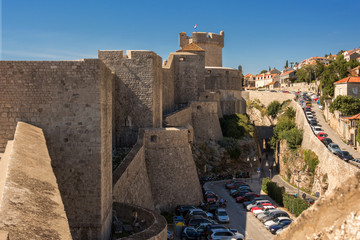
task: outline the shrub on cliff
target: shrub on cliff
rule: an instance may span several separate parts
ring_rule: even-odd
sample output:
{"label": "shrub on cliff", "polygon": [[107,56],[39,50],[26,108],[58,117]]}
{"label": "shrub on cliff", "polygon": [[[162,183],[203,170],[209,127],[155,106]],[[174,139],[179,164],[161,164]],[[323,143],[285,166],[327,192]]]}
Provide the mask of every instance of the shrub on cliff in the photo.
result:
{"label": "shrub on cliff", "polygon": [[238,139],[242,138],[244,136],[252,136],[254,131],[254,127],[253,126],[250,122],[248,116],[243,114],[234,114],[230,115],[224,115],[223,118],[220,118],[220,123],[222,131],[224,137],[228,137]]}
{"label": "shrub on cliff", "polygon": [[275,100],[275,101],[272,102],[268,105],[267,110],[267,114],[270,116],[274,119],[278,114],[281,108],[281,106],[280,102]]}
{"label": "shrub on cliff", "polygon": [[277,142],[283,139],[287,141],[288,145],[291,149],[295,149],[299,147],[301,145],[303,136],[302,130],[296,128],[296,125],[294,121],[288,117],[283,115],[278,120],[278,124],[274,127],[273,132],[273,136],[271,139],[270,143],[272,148],[275,149],[276,145]]}
{"label": "shrub on cliff", "polygon": [[266,177],[267,178],[263,178],[262,183],[262,190],[267,194],[268,194],[267,185],[268,182],[270,182],[270,179]]}
{"label": "shrub on cliff", "polygon": [[308,166],[309,172],[315,174],[315,170],[318,164],[319,164],[319,160],[318,157],[315,152],[314,152],[310,150],[305,150],[303,151],[304,155],[304,160],[307,166]]}

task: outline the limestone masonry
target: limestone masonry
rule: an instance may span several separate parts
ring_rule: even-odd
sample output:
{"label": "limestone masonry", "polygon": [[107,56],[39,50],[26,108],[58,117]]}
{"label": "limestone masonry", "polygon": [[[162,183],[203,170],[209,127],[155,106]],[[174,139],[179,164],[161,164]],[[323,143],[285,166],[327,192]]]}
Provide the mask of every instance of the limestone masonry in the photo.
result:
{"label": "limestone masonry", "polygon": [[[40,224],[36,227],[44,228],[44,232],[62,229],[60,240],[69,238],[62,223],[68,224],[73,239],[110,239],[113,210],[113,203],[131,204],[157,211],[173,209],[177,204],[195,204],[201,200],[201,189],[189,143],[223,139],[218,118],[224,114],[245,113],[245,102],[241,95],[242,69],[222,68],[222,49],[224,45],[224,31],[219,34],[209,33],[194,33],[190,38],[184,33],[179,34],[180,50],[169,54],[168,60],[164,61],[155,52],[147,51],[98,51],[98,59],[86,59],[75,61],[0,61],[0,153],[15,146],[17,139],[13,142],[16,127],[20,121],[33,125],[28,128],[42,129],[45,139],[41,146],[42,151],[47,146],[57,184],[51,187],[62,195],[58,205],[61,224]],[[12,183],[10,179],[3,176],[12,175],[12,168],[2,166],[11,166],[12,159],[7,159],[8,153],[3,153],[0,162],[0,193],[5,199],[10,196],[5,187]],[[7,221],[6,216],[12,215],[11,209],[1,207],[0,211],[0,233],[15,240],[21,229],[1,224]],[[124,147],[132,149],[117,169],[112,172],[112,155],[115,150]],[[29,214],[23,225],[24,229],[38,223],[30,221],[36,217]],[[33,148],[30,162],[35,161],[40,146]],[[37,169],[29,168],[35,174],[50,162],[42,161]],[[31,143],[32,139],[21,135],[22,144]],[[163,236],[166,229],[159,227],[159,232],[153,235]],[[26,167],[25,159],[19,158],[17,163]],[[63,202],[66,216],[60,215]],[[19,188],[27,186],[25,182],[21,182]],[[43,215],[43,222],[47,222],[47,216]]]}

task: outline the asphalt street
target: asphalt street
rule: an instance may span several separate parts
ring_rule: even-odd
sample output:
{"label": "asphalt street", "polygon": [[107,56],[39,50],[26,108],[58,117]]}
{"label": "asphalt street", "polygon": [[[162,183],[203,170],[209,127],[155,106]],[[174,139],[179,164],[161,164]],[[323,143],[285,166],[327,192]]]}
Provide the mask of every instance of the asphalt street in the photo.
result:
{"label": "asphalt street", "polygon": [[[246,240],[265,240],[272,239],[273,236],[256,217],[254,217],[252,213],[246,211],[242,204],[236,203],[235,199],[230,196],[229,192],[225,189],[224,185],[228,180],[223,181],[209,182],[204,185],[204,189],[214,191],[217,195],[222,197],[227,201],[227,205],[226,209],[230,218],[230,223],[225,225],[232,228],[236,229],[244,235]],[[261,186],[258,178],[256,178],[251,180],[249,179],[246,180],[254,192],[260,193]],[[268,198],[266,194],[262,197]]]}

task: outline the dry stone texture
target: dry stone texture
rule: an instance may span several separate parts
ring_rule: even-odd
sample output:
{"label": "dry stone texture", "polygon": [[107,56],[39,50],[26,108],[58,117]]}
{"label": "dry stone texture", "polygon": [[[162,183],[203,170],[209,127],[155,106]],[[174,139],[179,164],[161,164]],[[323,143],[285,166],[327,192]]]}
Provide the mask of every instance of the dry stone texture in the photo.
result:
{"label": "dry stone texture", "polygon": [[4,161],[8,163],[6,175],[1,174],[1,178],[5,177],[3,196],[0,195],[0,230],[8,232],[10,239],[56,239],[61,240],[72,239],[67,219],[55,176],[51,166],[51,160],[46,146],[46,142],[42,130],[38,128],[25,123],[19,122],[17,126],[14,141],[7,148],[7,153],[0,163]]}

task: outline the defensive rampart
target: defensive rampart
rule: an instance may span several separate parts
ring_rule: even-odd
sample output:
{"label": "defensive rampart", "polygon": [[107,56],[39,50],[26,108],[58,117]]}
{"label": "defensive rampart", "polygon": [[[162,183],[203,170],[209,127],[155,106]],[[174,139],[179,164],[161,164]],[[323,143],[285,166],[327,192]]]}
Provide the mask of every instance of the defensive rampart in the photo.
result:
{"label": "defensive rampart", "polygon": [[194,139],[195,143],[202,143],[211,140],[220,140],[223,138],[218,114],[218,102],[202,101],[197,102],[191,102],[190,106],[180,111],[174,113],[165,117],[165,121],[169,127],[170,126],[183,127],[187,125],[191,125],[194,130]]}
{"label": "defensive rampart", "polygon": [[276,100],[280,102],[280,103],[286,100],[290,100],[294,99],[294,95],[290,93],[266,92],[268,91],[243,91],[242,93],[242,97],[246,100],[244,101],[259,99],[263,105],[268,106],[271,102]]}
{"label": "defensive rampart", "polygon": [[51,161],[46,144],[45,138],[41,129],[22,122],[18,122],[16,129],[14,140],[9,142],[6,148],[6,152],[0,162],[0,230],[8,232],[10,239],[54,239],[63,240],[72,239],[71,236],[68,222],[55,176],[51,165]]}
{"label": "defensive rampart", "polygon": [[191,138],[190,130],[186,128],[167,128],[163,129],[146,129],[140,130],[138,142],[114,173],[114,182],[113,191],[115,201],[124,202],[140,206],[159,211],[172,210],[176,205],[183,204],[195,204],[202,200],[202,196],[201,189],[189,142]]}
{"label": "defensive rampart", "polygon": [[147,209],[138,206],[116,202],[114,202],[113,206],[113,210],[119,220],[125,221],[131,223],[135,220],[133,217],[136,212],[137,216],[137,221],[145,225],[145,230],[134,234],[128,237],[121,238],[121,240],[163,240],[167,239],[167,225],[166,221],[163,216]]}
{"label": "defensive rampart", "polygon": [[18,121],[23,121],[39,127],[43,129],[52,163],[66,211],[72,233],[74,239],[98,239],[110,237],[112,198],[112,100],[112,88],[114,77],[110,70],[98,59],[86,59],[77,61],[0,61],[0,107],[1,111],[0,124],[0,153],[4,150],[6,142],[13,138],[16,125]]}
{"label": "defensive rampart", "polygon": [[[358,171],[359,173],[359,168],[348,163],[342,160],[335,155],[330,152],[318,139],[314,134],[310,126],[300,105],[293,101],[292,104],[293,107],[296,111],[296,123],[299,128],[303,129],[303,137],[302,148],[314,151],[319,158],[319,164],[317,167],[318,175],[323,175],[327,174],[328,178],[327,180],[328,184],[328,193],[334,189],[339,185],[346,181],[350,176],[354,176]],[[321,179],[315,179],[313,188],[312,192],[321,192]]]}

